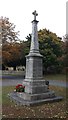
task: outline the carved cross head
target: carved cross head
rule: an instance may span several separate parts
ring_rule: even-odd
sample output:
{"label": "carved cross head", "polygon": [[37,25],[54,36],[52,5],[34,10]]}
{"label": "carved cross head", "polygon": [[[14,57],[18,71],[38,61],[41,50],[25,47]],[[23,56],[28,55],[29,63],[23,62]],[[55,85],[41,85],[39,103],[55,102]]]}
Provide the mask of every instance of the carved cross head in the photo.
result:
{"label": "carved cross head", "polygon": [[37,14],[36,10],[32,13],[34,16],[34,20],[36,20],[36,16],[38,16],[38,12]]}

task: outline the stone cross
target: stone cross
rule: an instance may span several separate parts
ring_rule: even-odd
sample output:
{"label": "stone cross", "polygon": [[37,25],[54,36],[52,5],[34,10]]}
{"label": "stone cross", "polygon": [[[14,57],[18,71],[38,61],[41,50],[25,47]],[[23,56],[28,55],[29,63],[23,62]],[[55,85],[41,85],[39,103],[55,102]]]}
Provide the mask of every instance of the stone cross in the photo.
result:
{"label": "stone cross", "polygon": [[36,16],[38,16],[37,11],[36,13],[36,9],[32,14],[34,15],[34,20],[36,20]]}

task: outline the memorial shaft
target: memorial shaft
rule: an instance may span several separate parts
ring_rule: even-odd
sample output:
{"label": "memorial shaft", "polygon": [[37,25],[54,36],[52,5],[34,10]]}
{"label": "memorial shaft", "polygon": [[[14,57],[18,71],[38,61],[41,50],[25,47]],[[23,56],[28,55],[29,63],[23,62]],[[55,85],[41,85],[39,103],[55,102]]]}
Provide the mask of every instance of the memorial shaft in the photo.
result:
{"label": "memorial shaft", "polygon": [[34,20],[32,22],[32,34],[31,45],[30,52],[39,52],[39,49],[38,38],[37,25],[38,21]]}
{"label": "memorial shaft", "polygon": [[32,22],[32,32],[31,45],[29,55],[26,56],[26,79],[35,80],[43,78],[42,77],[42,56],[39,52],[39,48],[38,37],[37,26],[38,20],[37,22],[36,17],[38,14],[37,15],[36,11],[33,12],[34,18],[34,20]]}

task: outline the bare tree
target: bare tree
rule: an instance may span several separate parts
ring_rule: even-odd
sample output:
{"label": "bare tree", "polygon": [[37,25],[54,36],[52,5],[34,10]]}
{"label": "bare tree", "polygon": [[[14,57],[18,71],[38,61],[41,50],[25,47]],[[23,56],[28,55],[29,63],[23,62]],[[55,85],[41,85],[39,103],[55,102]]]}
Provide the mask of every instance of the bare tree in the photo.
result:
{"label": "bare tree", "polygon": [[15,42],[19,40],[18,36],[19,34],[18,35],[19,31],[17,32],[14,31],[14,30],[16,26],[12,23],[9,22],[9,18],[4,17],[6,18],[2,17],[0,17],[0,26],[1,30],[0,33],[2,37],[2,44],[8,42]]}

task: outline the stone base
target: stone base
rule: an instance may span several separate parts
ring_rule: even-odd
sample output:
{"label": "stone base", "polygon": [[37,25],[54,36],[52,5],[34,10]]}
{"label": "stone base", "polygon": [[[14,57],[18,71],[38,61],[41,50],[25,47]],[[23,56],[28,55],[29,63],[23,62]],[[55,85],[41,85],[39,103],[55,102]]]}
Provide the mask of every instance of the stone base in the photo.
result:
{"label": "stone base", "polygon": [[30,105],[33,105],[43,103],[49,102],[62,100],[62,97],[58,97],[56,96],[54,91],[50,91],[48,88],[48,85],[46,85],[46,81],[44,80],[30,80],[26,79],[23,81],[23,85],[25,86],[25,92],[13,92],[9,94],[11,95],[9,95],[11,99],[11,100],[16,101],[17,104],[24,105],[28,105],[26,106]]}
{"label": "stone base", "polygon": [[12,101],[14,101],[19,105],[24,105],[28,106],[42,103],[50,102],[59,101],[63,99],[63,97],[59,96],[60,97],[56,96],[55,95],[54,91],[51,91],[46,93],[40,94],[34,94],[36,95],[32,94],[34,95],[31,94],[31,95],[24,93],[12,92],[12,94],[11,92],[9,96]]}
{"label": "stone base", "polygon": [[29,105],[33,105],[43,103],[49,102],[62,100],[62,97],[59,97],[55,96],[55,92],[54,91],[50,91],[48,88],[48,85],[46,85],[46,81],[44,80],[30,80],[26,79],[23,81],[23,85],[25,86],[25,92],[13,92],[9,94],[11,95],[9,95],[11,99],[11,100],[16,101],[17,104],[22,105],[27,105],[28,106]]}

